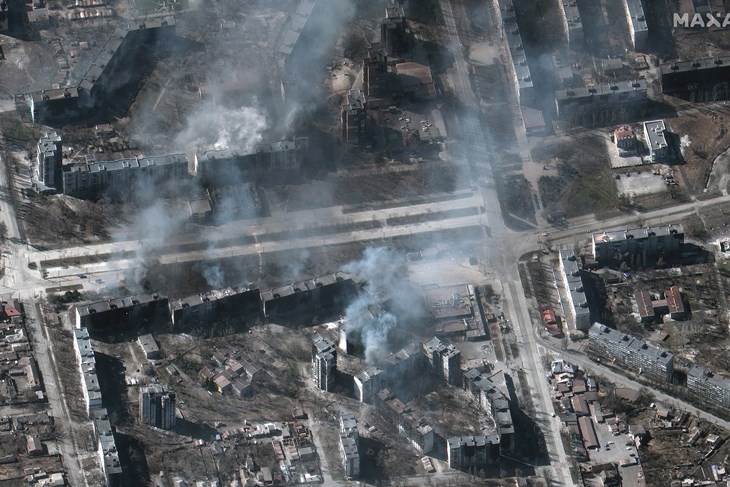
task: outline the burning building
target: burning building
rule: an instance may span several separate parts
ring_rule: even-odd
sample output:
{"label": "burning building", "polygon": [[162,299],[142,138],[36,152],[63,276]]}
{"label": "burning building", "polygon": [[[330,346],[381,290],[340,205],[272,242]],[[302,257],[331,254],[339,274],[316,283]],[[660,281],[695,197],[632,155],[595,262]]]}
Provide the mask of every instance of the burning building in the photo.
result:
{"label": "burning building", "polygon": [[235,287],[201,293],[170,302],[170,311],[173,326],[183,329],[200,327],[208,328],[220,323],[234,321],[240,323],[248,323],[255,322],[261,315],[261,296],[258,288]]}
{"label": "burning building", "polygon": [[300,313],[323,311],[335,313],[341,313],[349,302],[357,293],[357,286],[351,277],[346,273],[338,273],[318,277],[261,292],[261,297],[263,304],[263,311],[266,317],[290,315]]}
{"label": "burning building", "polygon": [[143,294],[120,298],[83,305],[75,306],[75,322],[76,328],[88,328],[90,332],[96,331],[101,333],[108,332],[118,329],[130,329],[142,326],[169,322],[169,301],[167,297],[156,293],[151,294]]}
{"label": "burning building", "polygon": [[348,148],[347,150],[365,148],[365,140],[367,128],[367,103],[364,91],[353,89],[348,92],[347,99],[341,110],[341,138]]}
{"label": "burning building", "polygon": [[279,180],[291,180],[299,174],[307,154],[309,145],[307,137],[295,137],[291,139],[260,145],[251,150],[217,149],[205,151],[194,155],[192,169],[193,174],[198,176],[204,186],[209,187],[229,186],[234,181],[274,179]]}

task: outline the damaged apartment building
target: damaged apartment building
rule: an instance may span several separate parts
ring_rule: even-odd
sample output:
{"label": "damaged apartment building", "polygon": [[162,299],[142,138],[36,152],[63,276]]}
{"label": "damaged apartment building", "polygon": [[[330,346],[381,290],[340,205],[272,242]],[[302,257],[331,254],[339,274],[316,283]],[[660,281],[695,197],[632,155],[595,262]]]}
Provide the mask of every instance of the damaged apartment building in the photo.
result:
{"label": "damaged apartment building", "polygon": [[190,296],[170,302],[171,320],[174,327],[181,329],[186,329],[203,327],[209,328],[215,325],[233,321],[240,322],[256,322],[260,316],[261,304],[261,296],[258,288],[237,287],[211,291]]}
{"label": "damaged apartment building", "polygon": [[463,373],[463,386],[478,402],[482,410],[490,413],[495,423],[495,436],[488,436],[490,442],[497,441],[500,452],[508,455],[514,452],[516,446],[515,429],[512,412],[512,403],[507,385],[507,378],[503,372],[490,375],[485,374],[476,369],[470,369]]}
{"label": "damaged apartment building", "polygon": [[358,291],[358,287],[352,275],[339,272],[290,284],[261,292],[261,297],[263,308],[263,314],[267,317],[286,316],[294,314],[325,312],[338,313],[344,312],[345,308]]}
{"label": "damaged apartment building", "polygon": [[172,38],[177,30],[174,16],[165,16],[132,21],[116,29],[104,45],[77,86],[64,87],[33,92],[26,95],[32,122],[46,124],[64,122],[78,117],[84,114],[90,114],[110,103],[131,80],[130,75],[134,70],[129,70],[146,54],[157,52],[159,44]]}
{"label": "damaged apartment building", "polygon": [[167,297],[157,293],[153,293],[113,299],[84,305],[76,306],[74,313],[76,329],[88,328],[90,332],[111,333],[121,330],[135,329],[139,327],[166,324],[169,320],[169,301]]}
{"label": "damaged apartment building", "polygon": [[122,470],[113,430],[109,421],[107,410],[103,407],[101,390],[98,381],[95,356],[88,330],[84,327],[74,329],[74,336],[73,345],[80,374],[81,388],[88,416],[92,423],[100,465],[105,476],[107,485],[112,486],[122,485]]}
{"label": "damaged apartment building", "polygon": [[250,212],[258,213],[261,209],[261,203],[254,186],[245,182],[295,177],[300,171],[308,152],[308,139],[301,137],[257,146],[248,151],[216,150],[195,154],[192,159],[182,153],[101,161],[63,163],[61,138],[55,131],[41,138],[38,143],[37,170],[37,182],[36,187],[39,191],[60,193],[82,199],[94,199],[104,196],[119,198],[141,188],[158,188],[166,184],[175,184],[188,180],[195,181],[208,190],[208,202],[214,209],[230,214],[242,214],[248,217]]}

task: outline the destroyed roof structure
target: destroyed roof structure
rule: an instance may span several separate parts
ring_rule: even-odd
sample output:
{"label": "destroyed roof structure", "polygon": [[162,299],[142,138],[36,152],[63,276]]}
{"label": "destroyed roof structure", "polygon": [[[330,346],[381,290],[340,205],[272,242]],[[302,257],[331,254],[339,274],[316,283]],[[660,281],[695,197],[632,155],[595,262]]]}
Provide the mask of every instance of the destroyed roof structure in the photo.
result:
{"label": "destroyed roof structure", "polygon": [[410,444],[420,452],[427,455],[434,447],[434,443],[435,435],[432,427],[427,423],[425,419],[414,413],[410,407],[404,404],[387,389],[381,389],[376,395],[375,406],[391,423],[395,425],[400,433],[408,440]]}

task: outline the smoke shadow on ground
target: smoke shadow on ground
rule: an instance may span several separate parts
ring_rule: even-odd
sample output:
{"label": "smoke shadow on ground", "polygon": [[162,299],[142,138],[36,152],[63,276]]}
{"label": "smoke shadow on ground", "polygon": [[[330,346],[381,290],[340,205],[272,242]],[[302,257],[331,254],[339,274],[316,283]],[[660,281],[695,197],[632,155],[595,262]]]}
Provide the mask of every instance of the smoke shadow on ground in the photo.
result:
{"label": "smoke shadow on ground", "polygon": [[147,485],[150,479],[149,467],[145,455],[145,448],[143,442],[128,435],[117,432],[114,435],[120,462],[122,466],[122,480],[119,485],[129,486],[138,485]]}
{"label": "smoke shadow on ground", "polygon": [[177,418],[175,426],[173,430],[176,433],[181,435],[190,437],[208,442],[214,440],[217,432],[213,427],[203,423],[195,423],[183,418]]}

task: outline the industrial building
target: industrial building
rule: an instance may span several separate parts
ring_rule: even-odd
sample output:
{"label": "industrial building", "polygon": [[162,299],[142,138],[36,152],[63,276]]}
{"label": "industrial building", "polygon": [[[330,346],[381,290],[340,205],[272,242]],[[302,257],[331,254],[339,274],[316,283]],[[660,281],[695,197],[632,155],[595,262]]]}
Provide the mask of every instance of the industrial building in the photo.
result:
{"label": "industrial building", "polygon": [[85,305],[75,306],[75,322],[76,328],[88,328],[90,332],[107,332],[118,329],[132,329],[147,325],[166,323],[169,321],[169,306],[168,297],[156,293],[152,294],[143,294],[122,298],[118,298]]}
{"label": "industrial building", "polygon": [[340,452],[342,456],[343,467],[346,477],[350,479],[358,477],[360,474],[359,435],[357,420],[354,414],[347,414],[342,412],[339,419],[340,427],[339,442]]}
{"label": "industrial building", "polygon": [[649,31],[644,12],[644,0],[622,0],[626,21],[629,29],[631,45],[634,51],[641,51],[646,49],[649,35]]}
{"label": "industrial building", "polygon": [[645,268],[657,265],[660,259],[665,260],[679,255],[684,239],[684,232],[681,224],[674,224],[659,227],[592,233],[592,250],[594,260],[600,265],[618,268],[624,263],[631,268],[641,267]]}
{"label": "industrial building", "polygon": [[431,426],[421,417],[415,414],[411,408],[403,403],[398,399],[387,389],[381,389],[376,395],[375,406],[387,419],[391,424],[395,425],[399,433],[404,436],[415,449],[424,454],[426,454],[432,450],[434,446],[435,435]]}
{"label": "industrial building", "polygon": [[503,30],[503,34],[509,49],[511,61],[508,68],[509,70],[517,100],[520,105],[529,105],[534,99],[534,87],[524,48],[515,13],[514,6],[512,0],[499,0],[499,7],[498,11],[501,18],[501,23]]}
{"label": "industrial building", "polygon": [[600,84],[588,87],[577,87],[555,91],[555,104],[558,117],[573,124],[578,124],[593,127],[605,126],[624,120],[636,119],[644,114],[648,100],[647,84],[645,80],[640,79],[631,81],[622,81],[606,84]]}
{"label": "industrial building", "polygon": [[496,424],[496,433],[499,437],[500,451],[508,454],[515,449],[515,432],[510,405],[509,392],[506,386],[505,378],[503,373],[499,373],[489,376],[480,372],[476,369],[469,369],[463,375],[463,386],[479,403],[483,410],[490,412]]}
{"label": "industrial building", "polygon": [[186,297],[181,299],[170,301],[170,312],[173,326],[181,329],[198,328],[211,328],[216,325],[228,322],[245,323],[255,322],[261,315],[261,295],[259,289],[242,286],[210,291]]}
{"label": "industrial building", "polygon": [[635,291],[634,296],[638,309],[640,318],[642,322],[651,322],[664,315],[669,315],[672,320],[682,320],[686,319],[688,312],[681,293],[677,286],[669,286],[664,292],[664,297],[659,299],[654,299],[649,291],[644,289]]}
{"label": "industrial building", "polygon": [[341,135],[343,142],[349,150],[366,148],[367,120],[367,103],[365,94],[362,90],[356,89],[351,89],[348,93],[346,101],[341,110]]}
{"label": "industrial building", "polygon": [[55,132],[49,132],[39,139],[37,146],[37,172],[38,188],[40,192],[57,192],[62,190],[63,183],[62,174],[62,141],[60,135]]}
{"label": "industrial building", "polygon": [[158,385],[151,385],[141,389],[139,397],[139,413],[141,423],[168,430],[174,428],[176,421],[176,397],[174,392],[166,390],[162,387]]}
{"label": "industrial building", "polygon": [[142,55],[153,51],[158,42],[175,34],[176,24],[173,15],[156,18],[149,18],[142,21],[133,21],[117,28],[107,41],[77,86],[28,93],[26,97],[33,123],[51,123],[77,117],[82,113],[90,112],[102,106],[131,80],[129,66],[134,64]]}
{"label": "industrial building", "polygon": [[568,46],[572,49],[579,49],[583,46],[584,38],[584,33],[582,21],[576,0],[561,0],[558,5],[562,6],[564,26],[567,36]]}
{"label": "industrial building", "polygon": [[335,376],[337,369],[337,350],[333,342],[319,334],[315,334],[312,340],[312,376],[316,387],[321,390],[328,392],[332,390],[335,382]]}
{"label": "industrial building", "polygon": [[500,453],[500,436],[496,434],[473,436],[451,437],[447,439],[447,460],[449,468],[459,470],[466,470],[475,467],[481,467],[493,463],[498,460]]}
{"label": "industrial building", "polygon": [[428,363],[435,374],[443,379],[447,383],[458,387],[462,384],[461,369],[461,352],[452,345],[445,345],[442,341],[435,337],[423,344],[423,353]]}
{"label": "industrial building", "polygon": [[62,172],[63,184],[63,194],[84,199],[105,196],[118,199],[141,187],[151,188],[158,187],[170,181],[178,181],[189,177],[188,166],[188,157],[184,154],[169,154],[169,155],[134,158],[88,163],[78,163],[65,165]]}
{"label": "industrial building", "polygon": [[714,374],[708,370],[698,366],[691,366],[687,373],[687,387],[692,395],[704,402],[712,404],[723,408],[730,409],[730,379],[719,375]]}
{"label": "industrial building", "polygon": [[277,316],[284,316],[309,312],[323,311],[334,313],[342,313],[350,302],[350,299],[356,295],[358,290],[354,281],[350,275],[340,272],[322,276],[260,292],[264,315],[268,317]]}
{"label": "industrial building", "polygon": [[387,56],[396,57],[403,55],[408,49],[408,33],[406,25],[406,19],[403,7],[392,5],[385,9],[385,17],[380,24],[380,45]]}
{"label": "industrial building", "polygon": [[625,367],[632,371],[642,374],[651,379],[670,384],[674,371],[674,361],[671,353],[608,327],[599,323],[594,323],[589,332],[589,349],[595,356],[608,361],[619,367]]}
{"label": "industrial building", "polygon": [[655,163],[666,163],[671,161],[672,153],[667,140],[666,133],[666,126],[663,120],[643,122],[644,137],[648,147],[651,161]]}
{"label": "industrial building", "polygon": [[207,187],[227,186],[238,182],[249,181],[257,181],[266,179],[289,180],[299,174],[307,154],[309,145],[308,138],[304,137],[295,137],[290,140],[285,140],[259,145],[250,150],[220,149],[210,150],[195,154],[193,158],[192,173],[198,177],[203,185]]}
{"label": "industrial building", "polygon": [[403,95],[414,100],[420,100],[427,101],[436,99],[436,90],[433,77],[431,70],[428,66],[414,62],[397,63],[394,67],[394,72],[397,76]]}
{"label": "industrial building", "polygon": [[730,61],[730,56],[718,57],[684,61],[677,61],[661,65],[661,81],[663,94],[678,97],[695,103],[710,102],[720,100],[726,100],[730,98]]}
{"label": "industrial building", "polygon": [[587,295],[585,291],[586,285],[586,277],[584,272],[581,267],[579,257],[571,250],[564,249],[559,251],[559,256],[560,274],[567,299],[563,302],[565,306],[563,311],[567,311],[568,325],[579,331],[587,332],[591,324],[591,313]]}

